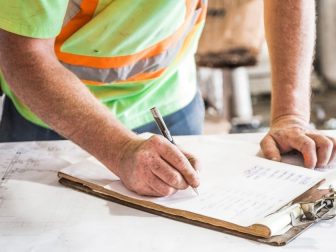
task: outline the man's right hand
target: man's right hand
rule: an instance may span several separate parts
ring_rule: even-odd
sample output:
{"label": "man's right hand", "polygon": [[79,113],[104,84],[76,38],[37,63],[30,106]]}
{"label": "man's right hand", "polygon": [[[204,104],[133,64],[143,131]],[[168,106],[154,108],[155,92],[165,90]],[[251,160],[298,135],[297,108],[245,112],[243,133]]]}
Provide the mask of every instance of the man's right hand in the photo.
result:
{"label": "man's right hand", "polygon": [[0,68],[11,89],[20,100],[47,125],[61,135],[77,144],[103,163],[119,176],[126,187],[142,195],[163,196],[171,194],[178,189],[185,189],[188,185],[195,186],[199,184],[197,174],[187,158],[180,150],[163,137],[155,136],[148,140],[143,140],[120,123],[113,115],[110,110],[99,101],[82,82],[78,77],[64,67],[57,58],[54,52],[55,38],[49,39],[38,39],[17,35],[0,29]]}
{"label": "man's right hand", "polygon": [[141,195],[152,196],[167,196],[172,194],[177,190],[181,190],[185,189],[189,186],[196,187],[199,185],[198,168],[197,159],[188,153],[182,151],[176,146],[172,144],[162,136],[155,135],[146,140],[138,138],[128,142],[121,151],[116,171],[121,180],[127,188]]}

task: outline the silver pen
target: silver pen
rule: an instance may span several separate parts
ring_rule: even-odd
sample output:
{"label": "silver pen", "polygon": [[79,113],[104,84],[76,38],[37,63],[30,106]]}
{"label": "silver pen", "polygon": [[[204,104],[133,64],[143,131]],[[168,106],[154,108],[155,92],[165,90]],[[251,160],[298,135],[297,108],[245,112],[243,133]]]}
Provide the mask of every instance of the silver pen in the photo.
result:
{"label": "silver pen", "polygon": [[[155,107],[154,107],[150,109],[150,110],[157,125],[162,135],[167,139],[173,144],[176,145],[176,144],[169,131],[165,123],[161,114],[157,108]],[[197,188],[192,187],[192,188],[197,195],[199,195]],[[197,170],[196,171],[197,173]]]}

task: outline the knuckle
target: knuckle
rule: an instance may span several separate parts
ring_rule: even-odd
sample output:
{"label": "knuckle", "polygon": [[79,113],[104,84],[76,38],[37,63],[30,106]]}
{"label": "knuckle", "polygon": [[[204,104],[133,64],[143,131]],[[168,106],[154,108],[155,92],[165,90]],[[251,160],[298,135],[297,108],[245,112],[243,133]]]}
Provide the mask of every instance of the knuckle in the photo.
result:
{"label": "knuckle", "polygon": [[327,138],[326,141],[327,139],[328,146],[329,148],[333,148],[334,146],[334,142],[330,139]]}
{"label": "knuckle", "polygon": [[186,170],[187,169],[189,162],[188,160],[184,155],[177,152],[175,152],[174,163],[179,167],[176,167],[184,170]]}
{"label": "knuckle", "polygon": [[329,148],[331,149],[333,146],[333,144],[330,140],[327,139],[323,140],[320,144],[320,148],[326,149],[330,149]]}
{"label": "knuckle", "polygon": [[170,174],[169,175],[168,180],[168,184],[173,185],[178,185],[180,181],[179,177],[176,173],[172,173]]}
{"label": "knuckle", "polygon": [[293,134],[302,134],[302,130],[303,131],[301,127],[296,126],[292,128],[291,131]]}
{"label": "knuckle", "polygon": [[302,151],[309,151],[316,148],[315,146],[315,142],[311,140],[304,140],[301,146]]}
{"label": "knuckle", "polygon": [[186,164],[184,160],[180,156],[176,156],[176,162],[175,160],[176,165],[180,167],[184,170],[186,168]]}
{"label": "knuckle", "polygon": [[149,140],[149,142],[155,145],[160,144],[162,141],[162,137],[158,135],[153,135]]}

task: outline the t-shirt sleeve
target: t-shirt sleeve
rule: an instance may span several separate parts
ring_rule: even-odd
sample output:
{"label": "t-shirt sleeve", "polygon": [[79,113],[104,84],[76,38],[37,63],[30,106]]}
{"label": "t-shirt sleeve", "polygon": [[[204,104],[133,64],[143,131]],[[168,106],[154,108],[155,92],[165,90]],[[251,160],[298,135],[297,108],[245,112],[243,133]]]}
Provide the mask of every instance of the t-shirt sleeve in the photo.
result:
{"label": "t-shirt sleeve", "polygon": [[24,36],[35,38],[52,38],[58,35],[62,27],[63,21],[67,8],[69,0],[0,0],[0,28],[9,32]]}

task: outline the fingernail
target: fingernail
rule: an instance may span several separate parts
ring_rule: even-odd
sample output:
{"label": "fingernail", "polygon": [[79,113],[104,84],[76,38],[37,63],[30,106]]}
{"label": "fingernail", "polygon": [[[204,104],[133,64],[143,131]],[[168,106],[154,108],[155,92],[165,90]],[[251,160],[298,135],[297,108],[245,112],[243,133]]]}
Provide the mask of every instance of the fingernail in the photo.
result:
{"label": "fingernail", "polygon": [[271,159],[274,161],[278,161],[278,158],[274,157]]}
{"label": "fingernail", "polygon": [[322,168],[326,166],[328,164],[323,163],[321,164],[316,164],[316,167],[314,168]]}

